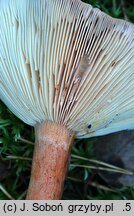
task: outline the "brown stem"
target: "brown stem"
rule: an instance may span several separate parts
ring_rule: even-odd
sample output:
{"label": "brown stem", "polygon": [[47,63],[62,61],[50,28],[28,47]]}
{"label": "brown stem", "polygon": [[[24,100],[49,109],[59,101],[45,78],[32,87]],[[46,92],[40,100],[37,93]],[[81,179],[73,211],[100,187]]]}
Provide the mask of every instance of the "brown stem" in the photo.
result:
{"label": "brown stem", "polygon": [[53,200],[60,199],[62,195],[64,185],[64,181],[67,170],[70,153],[73,141],[75,137],[75,134],[73,133],[68,129],[64,126],[53,122],[47,122],[40,124],[36,125],[35,130],[35,134],[36,140],[33,158],[31,177],[28,191],[26,199],[31,200]]}

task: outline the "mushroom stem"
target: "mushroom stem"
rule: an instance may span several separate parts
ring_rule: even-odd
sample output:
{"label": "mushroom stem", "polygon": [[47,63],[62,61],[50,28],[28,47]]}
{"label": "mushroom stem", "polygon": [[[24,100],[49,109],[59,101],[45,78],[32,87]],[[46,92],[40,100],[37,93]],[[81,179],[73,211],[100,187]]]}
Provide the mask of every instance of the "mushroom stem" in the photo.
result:
{"label": "mushroom stem", "polygon": [[52,122],[44,122],[46,123],[42,123],[35,126],[35,134],[36,140],[33,158],[31,176],[29,187],[26,199],[31,200],[57,200],[61,198],[63,190],[64,182],[67,170],[69,158],[73,141],[75,137],[75,133],[74,133],[69,129],[64,126],[64,125]]}

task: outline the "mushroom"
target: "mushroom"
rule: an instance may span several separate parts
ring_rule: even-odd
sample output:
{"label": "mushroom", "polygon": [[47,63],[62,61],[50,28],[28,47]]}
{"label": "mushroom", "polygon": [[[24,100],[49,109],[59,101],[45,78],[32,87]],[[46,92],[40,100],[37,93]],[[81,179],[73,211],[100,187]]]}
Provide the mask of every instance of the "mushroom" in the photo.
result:
{"label": "mushroom", "polygon": [[78,0],[0,0],[0,98],[10,109],[13,113],[26,123],[35,127],[35,147],[34,151],[30,184],[27,195],[27,199],[60,199],[62,194],[64,181],[67,170],[71,149],[74,138],[84,138],[103,135],[117,131],[134,129],[134,28],[133,24],[122,20],[114,19],[99,10]]}

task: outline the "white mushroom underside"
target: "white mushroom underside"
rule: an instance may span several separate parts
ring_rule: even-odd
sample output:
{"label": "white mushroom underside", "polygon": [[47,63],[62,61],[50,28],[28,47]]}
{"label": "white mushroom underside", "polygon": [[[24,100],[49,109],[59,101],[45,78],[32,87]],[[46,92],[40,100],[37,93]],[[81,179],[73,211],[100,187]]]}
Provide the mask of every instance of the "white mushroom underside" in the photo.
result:
{"label": "white mushroom underside", "polygon": [[37,123],[49,120],[63,123],[73,130],[77,132],[77,138],[101,135],[121,130],[134,129],[134,25],[127,22],[111,18],[97,9],[93,9],[90,5],[85,4],[78,0],[0,0],[0,97],[15,114],[26,123],[33,126]]}

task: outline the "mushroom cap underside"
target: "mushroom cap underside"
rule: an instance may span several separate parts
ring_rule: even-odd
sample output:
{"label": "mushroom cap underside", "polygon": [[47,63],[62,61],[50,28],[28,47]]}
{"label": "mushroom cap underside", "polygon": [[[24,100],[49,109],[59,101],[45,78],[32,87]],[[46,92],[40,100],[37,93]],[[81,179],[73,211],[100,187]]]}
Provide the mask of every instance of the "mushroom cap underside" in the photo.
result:
{"label": "mushroom cap underside", "polygon": [[33,126],[44,121],[53,121],[64,124],[71,129],[76,132],[78,138],[97,136],[106,134],[117,131],[134,129],[134,25],[128,22],[122,20],[114,19],[97,9],[78,0],[4,0],[0,0],[0,98],[12,111],[16,115],[26,123]]}

